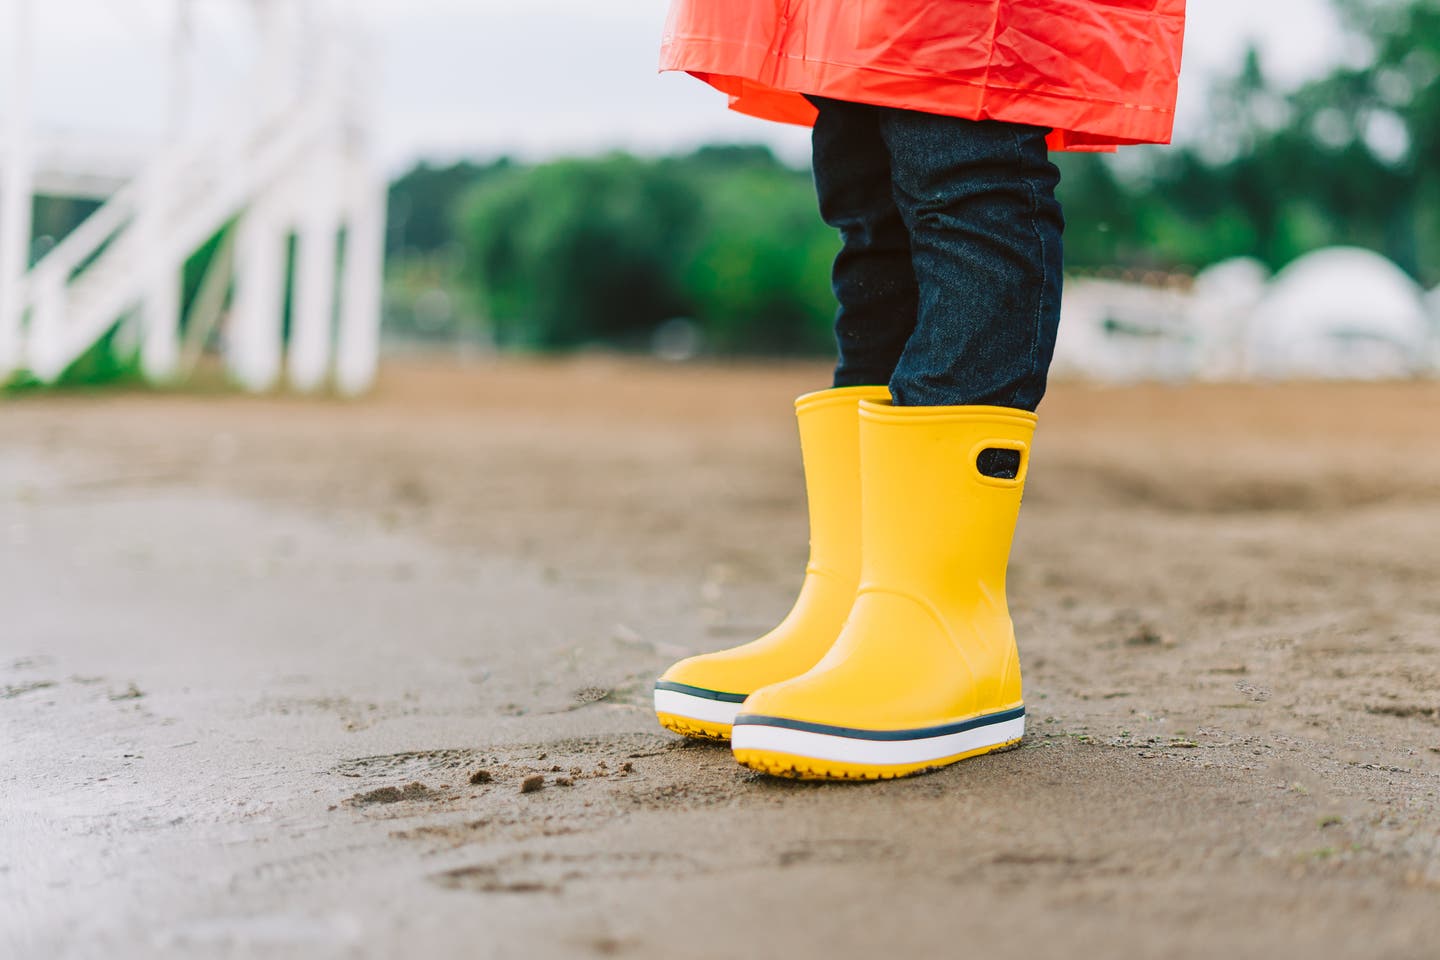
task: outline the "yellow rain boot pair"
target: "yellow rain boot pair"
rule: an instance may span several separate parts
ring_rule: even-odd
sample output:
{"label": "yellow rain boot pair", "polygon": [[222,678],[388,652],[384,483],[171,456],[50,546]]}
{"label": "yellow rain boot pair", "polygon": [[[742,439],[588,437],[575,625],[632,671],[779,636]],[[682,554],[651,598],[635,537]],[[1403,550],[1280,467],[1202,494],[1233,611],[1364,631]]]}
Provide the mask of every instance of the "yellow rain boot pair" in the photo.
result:
{"label": "yellow rain boot pair", "polygon": [[[727,717],[735,757],[743,764],[768,773],[806,778],[879,779],[911,774],[1012,745],[1022,739],[1024,723],[1018,656],[1005,596],[1005,573],[1028,464],[1035,419],[1032,413],[1000,407],[896,407],[871,396],[858,402],[860,575],[840,627],[816,664],[750,691]],[[704,689],[701,657],[679,663],[657,686],[657,711],[662,713],[660,696],[677,671],[691,678],[682,682]],[[981,454],[996,450],[1014,451],[1013,478],[982,472]],[[811,458],[807,452],[807,489],[821,486],[825,479],[810,476]],[[707,735],[724,735],[714,723]],[[710,656],[725,658],[746,648]]]}

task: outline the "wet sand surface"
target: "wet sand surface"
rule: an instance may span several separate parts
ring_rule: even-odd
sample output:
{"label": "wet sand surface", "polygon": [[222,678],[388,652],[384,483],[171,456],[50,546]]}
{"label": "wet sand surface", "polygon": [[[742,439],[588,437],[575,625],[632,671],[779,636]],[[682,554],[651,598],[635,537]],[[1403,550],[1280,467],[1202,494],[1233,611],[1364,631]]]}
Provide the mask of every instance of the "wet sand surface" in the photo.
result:
{"label": "wet sand surface", "polygon": [[804,563],[805,518],[790,399],[825,380],[821,366],[674,368],[596,358],[563,363],[391,364],[376,395],[361,401],[113,394],[22,397],[0,406],[0,953],[7,957],[798,956],[1436,957],[1440,938],[1440,384],[1056,388],[1045,404],[1010,580],[1031,721],[1023,747],[916,779],[876,785],[814,785],[769,779],[735,766],[725,747],[687,743],[656,728],[648,684],[676,656],[747,640],[784,614]]}

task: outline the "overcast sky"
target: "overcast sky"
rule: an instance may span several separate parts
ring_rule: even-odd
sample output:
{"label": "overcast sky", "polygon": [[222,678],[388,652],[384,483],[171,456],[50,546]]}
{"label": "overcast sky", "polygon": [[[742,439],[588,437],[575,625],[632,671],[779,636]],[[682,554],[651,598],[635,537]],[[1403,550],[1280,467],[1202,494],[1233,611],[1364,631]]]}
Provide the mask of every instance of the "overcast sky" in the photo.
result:
{"label": "overcast sky", "polygon": [[[721,96],[688,76],[657,76],[654,63],[667,0],[347,0],[372,26],[377,45],[378,114],[384,157],[392,168],[421,157],[492,156],[503,153],[539,156],[622,147],[652,152],[714,140],[765,140],[794,160],[806,154],[806,132],[728,114]],[[37,29],[37,113],[46,127],[145,136],[163,122],[166,0],[34,0]],[[1326,0],[1194,0],[1187,32],[1179,135],[1193,131],[1208,80],[1235,66],[1248,38],[1258,40],[1275,75],[1296,83],[1346,55]],[[238,76],[246,55],[246,22],[235,0],[198,0],[208,74]]]}

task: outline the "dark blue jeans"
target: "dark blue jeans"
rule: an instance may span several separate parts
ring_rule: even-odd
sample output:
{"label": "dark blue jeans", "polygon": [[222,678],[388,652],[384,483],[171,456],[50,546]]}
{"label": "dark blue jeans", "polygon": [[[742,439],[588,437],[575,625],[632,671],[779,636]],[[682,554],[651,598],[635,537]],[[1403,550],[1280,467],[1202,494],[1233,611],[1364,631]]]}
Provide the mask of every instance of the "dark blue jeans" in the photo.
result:
{"label": "dark blue jeans", "polygon": [[1045,129],[995,121],[976,121],[812,97],[819,111],[813,134],[814,174],[822,217],[840,232],[843,246],[833,266],[839,358],[835,386],[888,384],[897,405],[995,405],[1034,410],[1043,396],[1058,324],[1062,276],[1062,213],[1054,192],[1060,174],[1048,158]]}

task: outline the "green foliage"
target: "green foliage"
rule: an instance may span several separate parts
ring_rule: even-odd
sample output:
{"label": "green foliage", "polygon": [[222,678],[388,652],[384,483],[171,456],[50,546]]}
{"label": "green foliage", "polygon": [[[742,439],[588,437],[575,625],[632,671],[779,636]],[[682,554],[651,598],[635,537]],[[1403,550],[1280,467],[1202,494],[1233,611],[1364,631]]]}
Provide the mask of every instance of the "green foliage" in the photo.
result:
{"label": "green foliage", "polygon": [[831,306],[826,278],[835,243],[816,213],[806,175],[781,166],[763,147],[705,148],[687,157],[649,161],[623,155],[514,168],[475,187],[465,198],[461,236],[466,252],[466,276],[479,292],[501,346],[554,350],[596,342],[626,347],[643,346],[659,323],[678,316],[696,319],[712,348],[729,351],[789,352],[812,349],[827,341]]}
{"label": "green foliage", "polygon": [[463,215],[468,271],[491,309],[493,329],[502,345],[533,348],[561,348],[593,340],[625,344],[643,337],[658,323],[686,309],[673,261],[694,238],[699,206],[694,194],[680,179],[633,157],[617,155],[593,160],[565,160],[510,172],[476,188],[467,198]]}
{"label": "green foliage", "polygon": [[831,331],[834,309],[828,274],[839,242],[819,217],[808,178],[775,164],[703,170],[707,157],[696,155],[702,169],[693,175],[703,202],[705,229],[694,252],[682,267],[683,287],[712,347],[725,352],[795,353],[824,349],[834,343]]}
{"label": "green foliage", "polygon": [[503,175],[514,166],[510,160],[504,157],[485,165],[462,160],[449,166],[433,166],[422,162],[390,185],[388,203],[387,254],[390,258],[424,256],[439,253],[454,244],[456,236],[455,200],[465,192],[488,179]]}

